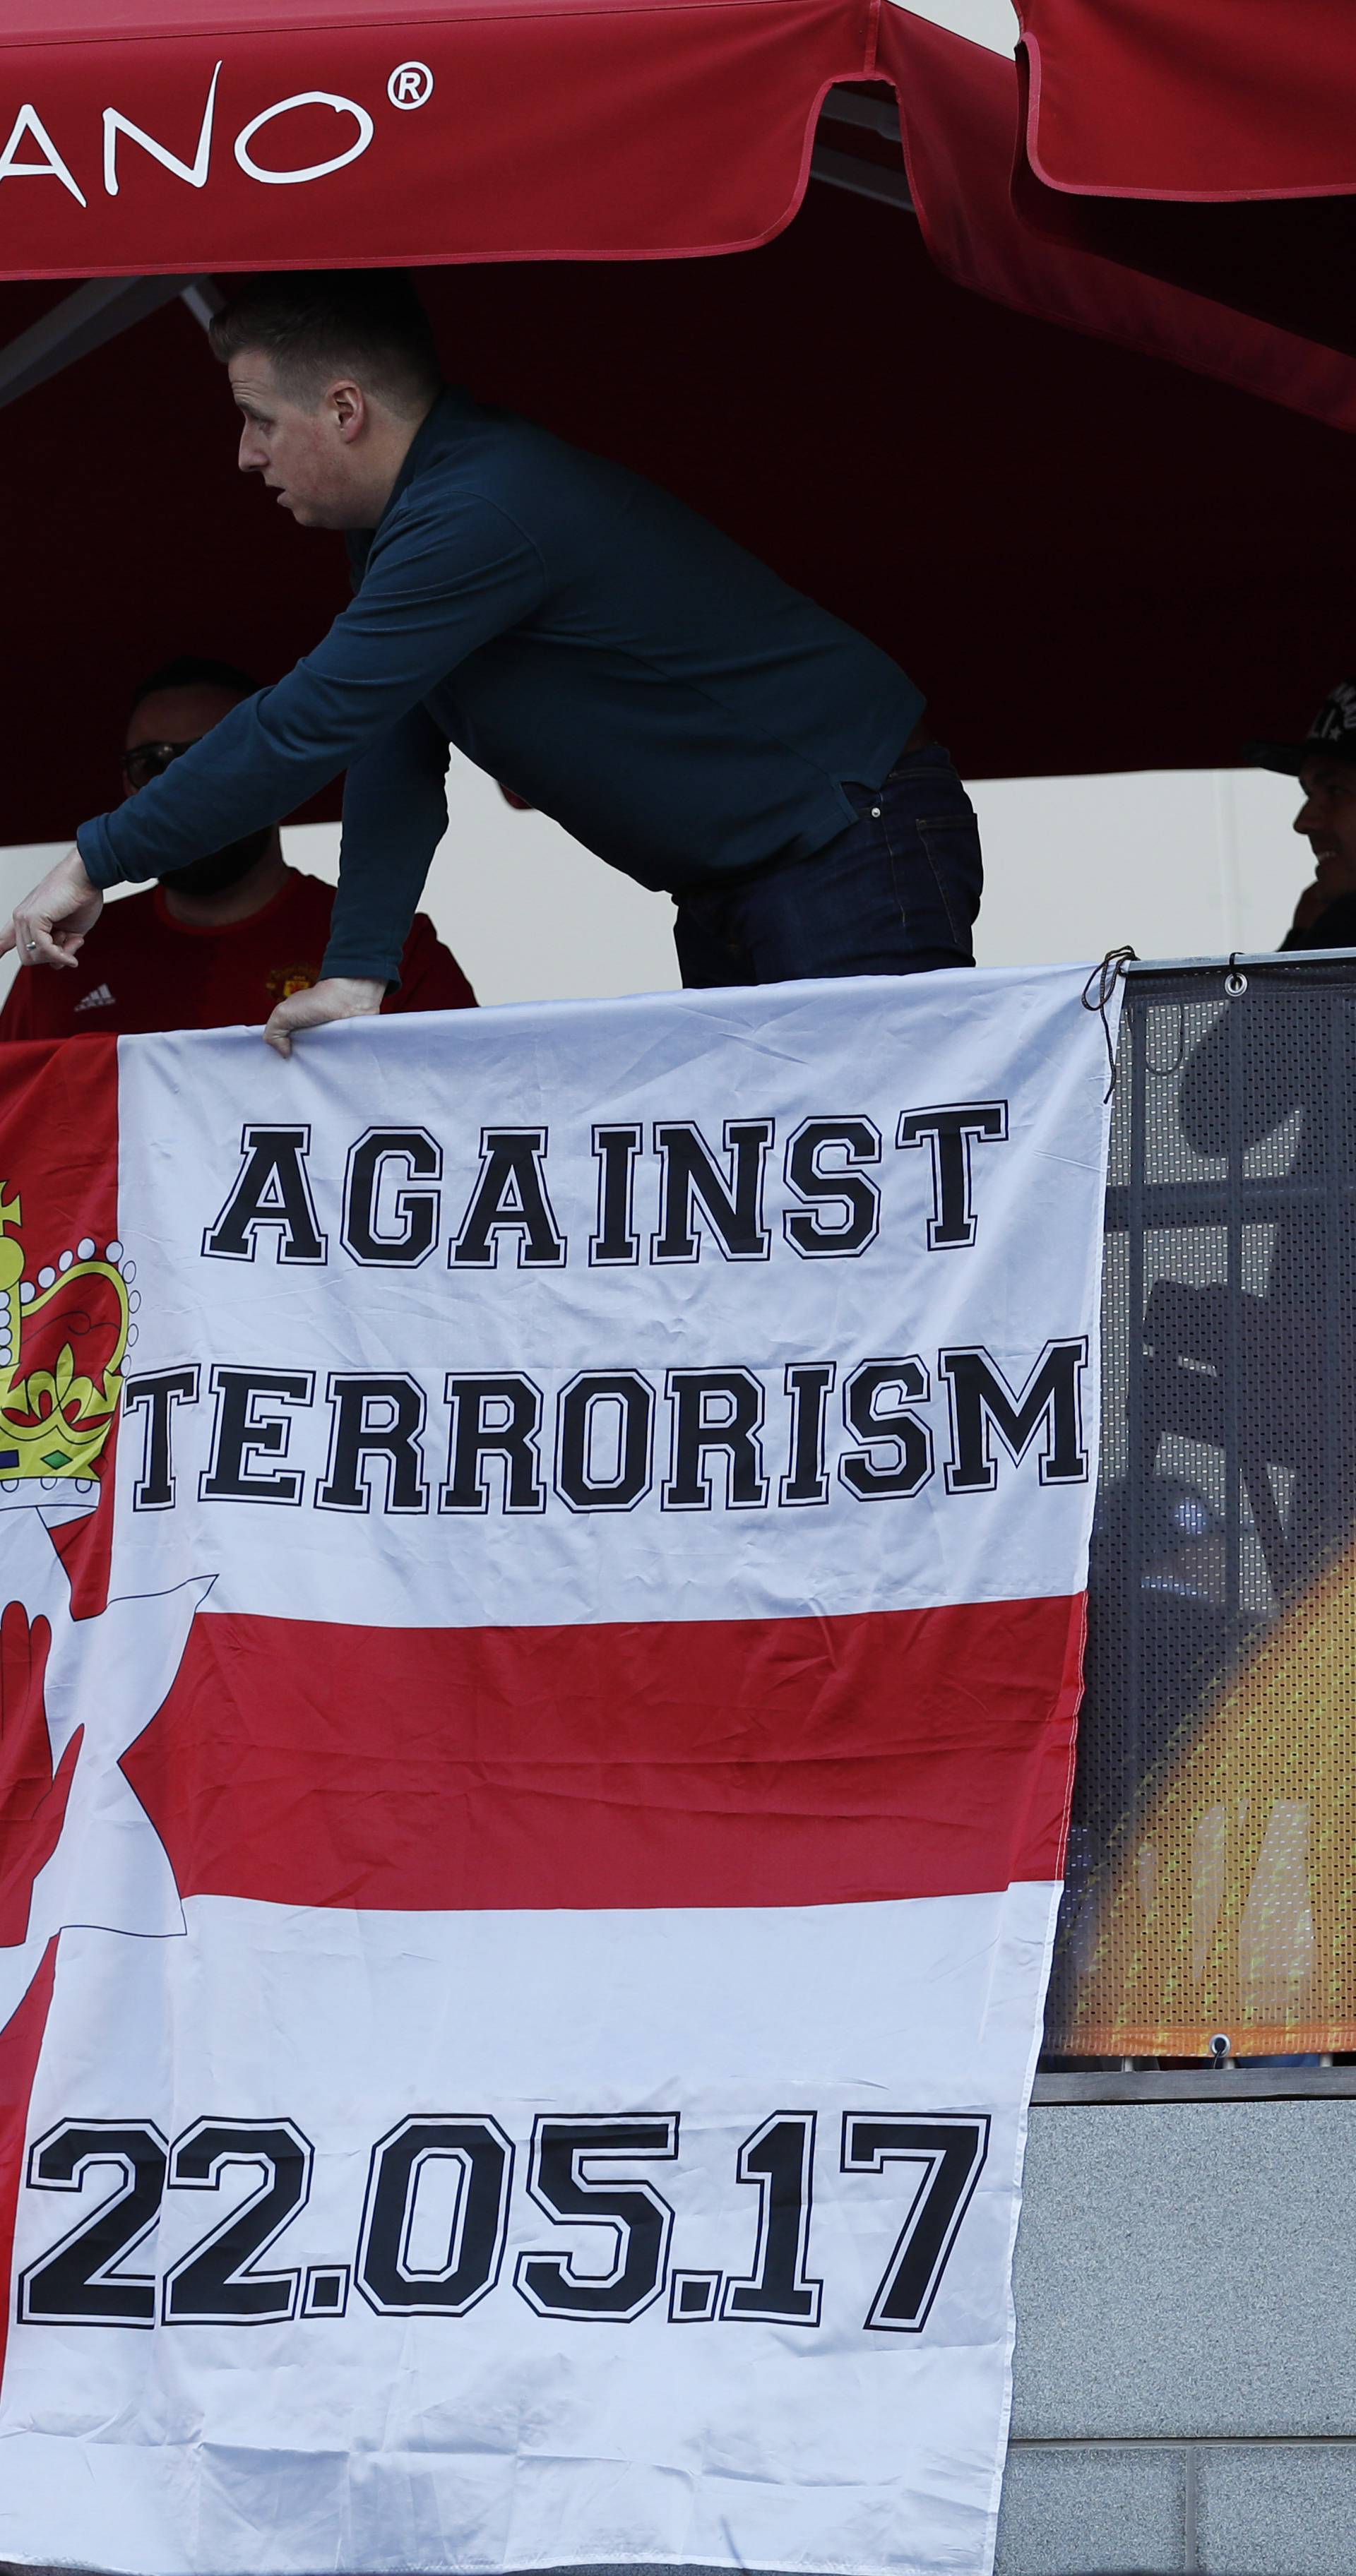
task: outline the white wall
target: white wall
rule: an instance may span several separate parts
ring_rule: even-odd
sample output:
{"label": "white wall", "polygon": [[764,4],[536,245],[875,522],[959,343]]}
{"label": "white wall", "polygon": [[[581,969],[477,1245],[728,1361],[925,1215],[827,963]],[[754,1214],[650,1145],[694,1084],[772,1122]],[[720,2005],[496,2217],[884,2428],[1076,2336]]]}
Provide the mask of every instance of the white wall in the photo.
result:
{"label": "white wall", "polygon": [[[1145,957],[1267,950],[1281,939],[1311,865],[1308,850],[1288,829],[1299,798],[1294,782],[1253,771],[1201,771],[979,782],[973,789],[984,842],[987,889],[976,942],[982,965],[1093,959],[1126,942]],[[449,790],[454,824],[434,863],[424,902],[486,1002],[616,994],[675,987],[671,906],[601,864],[546,818],[512,812],[489,779],[455,755]],[[59,852],[57,845],[0,850],[0,903],[5,913]],[[293,861],[333,880],[337,862],[337,829],[318,825],[286,835]],[[0,995],[15,969],[7,959],[0,966]]]}
{"label": "white wall", "polygon": [[978,962],[991,965],[1093,958],[1127,942],[1145,958],[1267,951],[1279,945],[1313,865],[1309,846],[1289,828],[1301,800],[1296,782],[1255,770],[1149,772],[980,782],[970,789],[980,817],[987,887],[977,930]]}
{"label": "white wall", "polygon": [[1014,54],[1019,33],[1019,24],[1012,0],[906,0],[911,12],[985,47],[1010,57]]}

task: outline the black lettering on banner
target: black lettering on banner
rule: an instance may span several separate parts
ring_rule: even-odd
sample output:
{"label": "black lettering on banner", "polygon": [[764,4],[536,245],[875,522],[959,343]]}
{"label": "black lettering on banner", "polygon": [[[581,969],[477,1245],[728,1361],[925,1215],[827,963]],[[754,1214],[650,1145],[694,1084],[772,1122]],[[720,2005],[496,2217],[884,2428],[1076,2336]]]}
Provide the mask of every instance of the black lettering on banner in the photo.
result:
{"label": "black lettering on banner", "polygon": [[311,2265],[306,2268],[300,2312],[303,2317],[342,2316],[346,2313],[350,2278],[349,2266],[345,2265]]}
{"label": "black lettering on banner", "polygon": [[[804,1258],[857,1256],[875,1239],[879,1225],[880,1199],[878,1187],[860,1168],[881,1161],[881,1135],[871,1120],[858,1116],[839,1119],[814,1117],[803,1122],[788,1142],[785,1159],[785,1181],[808,1206],[787,1211],[782,1219],[786,1240]],[[823,1170],[820,1157],[833,1148],[845,1158]],[[842,1212],[831,1221],[834,1208]]]}
{"label": "black lettering on banner", "polygon": [[784,1506],[821,1505],[828,1501],[829,1484],[825,1466],[825,1422],[827,1398],[836,1380],[836,1363],[788,1364],[785,1371],[785,1391],[791,1402],[791,1415],[788,1470],[779,1483],[779,1501]]}
{"label": "black lettering on banner", "polygon": [[422,1513],[428,1509],[428,1495],[421,1442],[425,1413],[425,1395],[418,1382],[403,1373],[378,1374],[335,1372],[328,1377],[326,1395],[334,1413],[326,1478],[319,1485],[315,1498],[319,1508],[358,1513],[369,1512],[371,1495],[370,1468],[378,1461],[383,1466],[383,1510],[393,1513]]}
{"label": "black lettering on banner", "polygon": [[990,1101],[920,1109],[901,1114],[896,1141],[898,1147],[931,1146],[934,1212],[927,1225],[928,1249],[973,1247],[976,1237],[976,1219],[973,1207],[972,1147],[978,1141],[1004,1141],[1008,1135],[1008,1102]]}
{"label": "black lettering on banner", "polygon": [[272,1401],[289,1408],[310,1406],[315,1384],[313,1371],[274,1371],[219,1365],[212,1368],[208,1385],[217,1401],[211,1462],[199,1479],[199,1499],[225,1499],[295,1505],[300,1501],[304,1478],[299,1469],[277,1467],[265,1472],[254,1472],[251,1459],[281,1459],[287,1456],[291,1425],[286,1415],[260,1419],[255,1412],[256,1401]]}
{"label": "black lettering on banner", "polygon": [[324,1264],[327,1258],[326,1239],[318,1227],[306,1163],[312,1137],[309,1125],[274,1126],[247,1122],[242,1131],[240,1172],[216,1221],[203,1235],[203,1256],[253,1262],[260,1229],[274,1233],[275,1260],[290,1264]]}
{"label": "black lettering on banner", "polygon": [[257,2324],[291,2319],[297,2311],[301,2275],[295,2268],[266,2275],[253,2268],[309,2198],[313,2147],[293,2121],[215,2121],[203,2118],[176,2140],[169,2163],[170,2188],[216,2192],[233,2168],[259,2167],[259,2185],[164,2275],[161,2316],[166,2324],[201,2323]]}
{"label": "black lettering on banner", "polygon": [[947,1493],[990,1492],[997,1486],[997,1468],[990,1435],[995,1433],[1015,1465],[1019,1463],[1040,1433],[1045,1434],[1037,1469],[1042,1486],[1085,1483],[1089,1473],[1082,1418],[1082,1377],[1088,1361],[1087,1338],[1049,1341],[1021,1390],[1014,1393],[1003,1373],[983,1348],[944,1350],[939,1356],[939,1371],[947,1379],[952,1431],[952,1458],[944,1470]]}
{"label": "black lettering on banner", "polygon": [[590,1239],[588,1257],[590,1266],[632,1266],[639,1262],[640,1242],[634,1227],[634,1166],[643,1140],[640,1124],[594,1125],[591,1146],[599,1164],[597,1232]]}
{"label": "black lettering on banner", "polygon": [[[667,1510],[711,1510],[714,1484],[706,1462],[713,1453],[725,1456],[725,1502],[728,1508],[756,1508],[766,1505],[768,1490],[759,1437],[765,1399],[761,1382],[751,1370],[733,1367],[722,1369],[671,1369],[666,1374],[665,1391],[672,1407],[671,1472],[662,1492],[662,1507]],[[711,1408],[718,1405],[725,1409],[716,1415]]]}
{"label": "black lettering on banner", "polygon": [[696,1221],[700,1214],[723,1257],[735,1261],[767,1261],[771,1238],[762,1218],[762,1192],[766,1159],[775,1131],[773,1119],[727,1120],[723,1128],[723,1144],[730,1168],[723,1173],[697,1124],[687,1121],[654,1124],[654,1149],[661,1158],[659,1230],[651,1238],[651,1258],[655,1263],[697,1262],[702,1247]]}
{"label": "black lettering on banner", "polygon": [[[17,2279],[18,2321],[66,2326],[243,2325],[345,2315],[352,2278],[378,2316],[464,2316],[502,2280],[516,2152],[500,2123],[486,2115],[416,2114],[401,2119],[371,2150],[356,2256],[264,2270],[262,2263],[309,2198],[314,2158],[310,2142],[291,2118],[198,2118],[169,2151],[154,2121],[66,2118],[32,2146],[24,2174],[29,2189],[81,2196],[77,2222]],[[810,2272],[817,2113],[777,2110],[740,2144],[736,2178],[759,2193],[756,2247],[746,2274],[669,2269],[675,2210],[642,2168],[678,2157],[680,2114],[538,2116],[533,2127],[528,2193],[552,2221],[593,2235],[518,2255],[514,2288],[539,2316],[628,2322],[665,2296],[671,2322],[747,2321],[817,2327],[825,2284]],[[987,2157],[991,2122],[987,2114],[870,2111],[843,2114],[840,2159],[843,2175],[880,2176],[897,2163],[913,2169],[891,2188],[896,2238],[863,2322],[869,2329],[918,2334],[926,2325]],[[215,2222],[163,2275],[131,2268],[133,2259],[163,2214],[165,2190],[218,2194]]]}
{"label": "black lettering on banner", "polygon": [[551,1207],[543,1167],[548,1138],[545,1127],[481,1129],[481,1170],[461,1228],[449,1252],[450,1264],[491,1268],[497,1265],[500,1233],[515,1234],[518,1266],[563,1266],[567,1249]]}
{"label": "black lettering on banner", "polygon": [[[379,2314],[461,2316],[475,2306],[498,2281],[505,2246],[514,2155],[512,2144],[497,2122],[487,2117],[415,2116],[403,2120],[373,2149],[362,2223],[356,2279],[363,2296]],[[444,2259],[435,2265],[415,2264],[410,2252],[422,2179],[437,2167],[451,2166],[457,2177],[455,2207],[450,2220]]]}
{"label": "black lettering on banner", "polygon": [[[649,1491],[652,1471],[654,1392],[640,1371],[581,1372],[559,1393],[557,1413],[556,1488],[569,1508],[574,1511],[629,1510]],[[606,1439],[609,1420],[614,1434],[608,1444],[615,1463],[609,1475],[598,1474],[598,1450]]]}
{"label": "black lettering on banner", "polygon": [[816,2326],[820,2319],[823,2281],[808,2278],[806,2269],[813,2198],[813,2166],[816,2119],[814,2112],[775,2113],[741,2144],[738,2160],[738,2181],[756,2185],[760,2194],[758,2238],[752,2275],[727,2280],[720,2311],[723,2318]]}
{"label": "black lettering on banner", "polygon": [[879,2330],[916,2333],[924,2327],[987,2155],[990,2127],[989,2115],[920,2118],[844,2113],[840,2169],[845,2173],[882,2173],[888,2161],[907,2160],[921,2167],[917,2190],[863,2324]]}
{"label": "black lettering on banner", "polygon": [[487,1513],[489,1505],[488,1459],[502,1461],[502,1508],[508,1513],[541,1513],[547,1504],[538,1444],[543,1407],[542,1391],[526,1376],[515,1373],[447,1374],[445,1392],[452,1411],[448,1480],[439,1495],[439,1511]]}
{"label": "black lettering on banner", "polygon": [[146,1415],[141,1473],[132,1488],[132,1507],[136,1512],[173,1509],[177,1493],[172,1468],[172,1414],[177,1402],[197,1402],[200,1376],[196,1364],[129,1377],[125,1383],[123,1402],[125,1415],[144,1407]]}
{"label": "black lettering on banner", "polygon": [[[844,1421],[848,1431],[866,1446],[842,1454],[837,1469],[842,1482],[860,1499],[915,1495],[927,1484],[934,1470],[931,1428],[910,1409],[911,1405],[929,1399],[930,1374],[916,1355],[860,1362],[843,1384]],[[873,1454],[883,1448],[890,1453],[887,1460]]]}
{"label": "black lettering on banner", "polygon": [[574,2254],[524,2253],[517,2258],[514,2283],[520,2294],[540,2316],[628,2321],[642,2314],[664,2289],[674,2214],[671,2206],[647,2180],[597,2177],[588,2168],[654,2159],[672,2160],[678,2154],[679,2114],[647,2118],[592,2116],[561,2120],[539,2115],[534,2123],[529,2178],[530,2195],[549,2216],[608,2230],[613,2239],[613,2258],[606,2273],[577,2272]]}
{"label": "black lettering on banner", "polygon": [[668,2316],[671,2323],[709,2322],[717,2315],[723,2277],[720,2273],[674,2270],[670,2275]]}
{"label": "black lettering on banner", "polygon": [[66,2119],[31,2147],[25,2177],[30,2188],[82,2193],[87,2175],[109,2168],[120,2178],[115,2189],[77,2223],[60,2244],[20,2276],[16,2311],[21,2322],[150,2328],[154,2325],[156,2300],[154,2275],[123,2272],[118,2268],[149,2234],[159,2216],[166,2175],[167,2143],[153,2123]]}
{"label": "black lettering on banner", "polygon": [[[436,1186],[413,1187],[415,1182],[436,1184],[442,1176],[442,1149],[424,1127],[372,1127],[349,1151],[345,1182],[341,1238],[345,1249],[360,1266],[414,1268],[425,1260],[436,1243],[439,1224],[440,1192]],[[378,1232],[377,1217],[383,1186],[389,1179],[388,1166],[402,1166],[406,1177],[391,1192],[389,1209],[396,1231]]]}

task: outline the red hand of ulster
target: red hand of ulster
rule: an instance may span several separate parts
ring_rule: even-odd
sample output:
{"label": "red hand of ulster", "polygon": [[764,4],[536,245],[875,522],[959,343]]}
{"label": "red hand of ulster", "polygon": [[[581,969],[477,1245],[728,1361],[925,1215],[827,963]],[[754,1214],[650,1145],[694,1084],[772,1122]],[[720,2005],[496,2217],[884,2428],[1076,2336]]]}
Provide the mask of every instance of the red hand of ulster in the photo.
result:
{"label": "red hand of ulster", "polygon": [[44,1696],[45,1672],[51,1641],[50,1623],[42,1616],[31,1623],[22,1603],[10,1602],[0,1617],[0,1948],[20,1945],[26,1937],[34,1883],[59,1840],[83,1730],[76,1731],[54,1775]]}

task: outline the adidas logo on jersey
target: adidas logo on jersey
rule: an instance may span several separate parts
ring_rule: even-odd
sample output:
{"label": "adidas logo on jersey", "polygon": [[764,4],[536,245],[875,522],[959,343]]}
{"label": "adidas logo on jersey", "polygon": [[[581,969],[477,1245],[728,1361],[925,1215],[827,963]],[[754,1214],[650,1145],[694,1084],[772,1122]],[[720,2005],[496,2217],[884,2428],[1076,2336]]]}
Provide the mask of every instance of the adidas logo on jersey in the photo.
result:
{"label": "adidas logo on jersey", "polygon": [[106,983],[101,983],[81,998],[74,1006],[77,1012],[99,1007],[105,1007],[113,1005],[114,997]]}

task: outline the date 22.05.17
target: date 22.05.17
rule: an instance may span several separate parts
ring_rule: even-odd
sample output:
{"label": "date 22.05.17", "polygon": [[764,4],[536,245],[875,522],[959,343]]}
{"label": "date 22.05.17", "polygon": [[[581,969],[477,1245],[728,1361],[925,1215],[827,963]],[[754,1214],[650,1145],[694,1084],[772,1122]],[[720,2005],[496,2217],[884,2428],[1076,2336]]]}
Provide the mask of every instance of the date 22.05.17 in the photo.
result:
{"label": "date 22.05.17", "polygon": [[[591,2234],[572,2248],[518,2251],[507,2286],[541,2318],[629,2323],[665,2297],[672,2323],[750,2322],[816,2328],[825,2284],[814,2273],[813,2231],[817,2114],[800,2110],[771,2113],[739,2147],[735,2178],[757,2195],[756,2234],[730,2273],[673,2267],[674,2206],[639,2167],[675,2162],[680,2152],[680,2114],[538,2116],[524,2158],[492,2116],[419,2114],[404,2118],[372,2149],[353,2259],[274,2268],[264,2262],[310,2198],[315,2149],[293,2119],[196,2119],[170,2145],[151,2120],[64,2119],[31,2146],[24,2179],[30,2192],[79,2194],[79,2220],[18,2278],[17,2315],[21,2323],[110,2328],[264,2324],[344,2315],[353,2288],[378,2316],[462,2318],[497,2288],[503,2269],[517,2164],[530,2202],[548,2219]],[[892,2163],[911,2167],[908,2208],[861,2323],[868,2329],[917,2334],[924,2328],[987,2154],[990,2121],[985,2114],[899,2114],[844,2112],[837,2165],[841,2177],[880,2177]],[[232,2205],[160,2274],[136,2269],[135,2256],[158,2223],[167,2192],[228,2196]],[[258,2179],[238,2198],[240,2169]]]}

